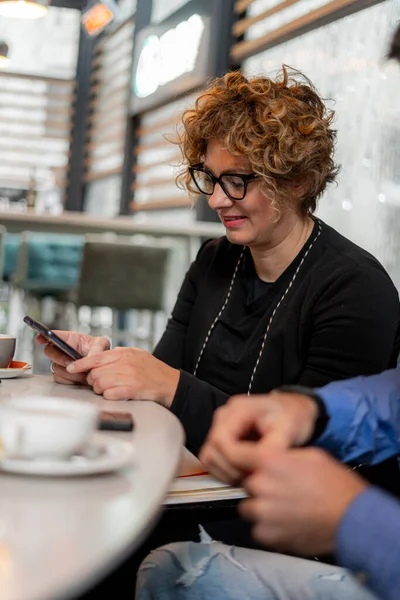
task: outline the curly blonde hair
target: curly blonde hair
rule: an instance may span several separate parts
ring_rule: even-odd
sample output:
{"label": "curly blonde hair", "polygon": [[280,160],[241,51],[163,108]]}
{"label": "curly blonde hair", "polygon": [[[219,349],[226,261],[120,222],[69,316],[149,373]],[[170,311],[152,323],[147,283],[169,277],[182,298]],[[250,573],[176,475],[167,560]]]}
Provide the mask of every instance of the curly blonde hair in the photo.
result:
{"label": "curly blonde hair", "polygon": [[333,159],[336,131],[330,127],[335,113],[327,109],[323,101],[311,82],[300,72],[284,65],[275,80],[265,77],[246,78],[241,72],[231,72],[216,80],[197,98],[194,107],[183,112],[178,130],[178,143],[181,149],[184,167],[177,177],[177,184],[195,194],[199,194],[192,181],[186,166],[203,163],[209,139],[219,141],[231,154],[248,156],[253,172],[262,178],[263,191],[271,198],[272,206],[279,212],[285,199],[288,182],[302,182],[306,191],[300,201],[300,210],[304,215],[315,212],[318,199],[325,189],[327,184],[334,181],[339,170]]}

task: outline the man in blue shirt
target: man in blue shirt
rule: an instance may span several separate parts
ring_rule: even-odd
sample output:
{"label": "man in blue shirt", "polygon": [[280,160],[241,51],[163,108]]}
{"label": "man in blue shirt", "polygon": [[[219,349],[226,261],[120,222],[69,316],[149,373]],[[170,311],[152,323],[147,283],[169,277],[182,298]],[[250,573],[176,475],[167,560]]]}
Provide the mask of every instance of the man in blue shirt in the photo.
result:
{"label": "man in blue shirt", "polygon": [[[200,457],[213,475],[230,484],[241,483],[250,497],[238,507],[242,515],[254,522],[253,535],[262,545],[294,554],[311,556],[335,553],[338,562],[351,571],[319,562],[259,550],[231,547],[212,540],[203,531],[201,544],[187,542],[165,546],[150,554],[139,571],[137,594],[138,600],[186,600],[211,597],[216,600],[350,600],[400,600],[400,503],[388,494],[370,485],[355,472],[328,456],[325,449],[342,461],[371,465],[400,453],[400,368],[373,376],[332,383],[316,391],[294,386],[262,396],[236,396],[216,411],[211,431]],[[312,443],[320,448],[287,449]],[[250,441],[255,432],[259,441]]]}
{"label": "man in blue shirt", "polygon": [[[240,514],[254,522],[253,535],[261,544],[298,555],[335,554],[338,562],[351,571],[319,562],[257,550],[230,547],[211,540],[203,531],[202,544],[187,543],[174,544],[158,549],[145,560],[139,573],[137,595],[140,600],[148,600],[152,598],[182,600],[211,597],[216,600],[238,600],[246,597],[255,600],[355,600],[400,600],[400,502],[364,481],[356,472],[334,460],[325,450],[344,463],[371,465],[400,454],[400,368],[377,375],[332,383],[318,390],[307,390],[293,386],[258,397],[235,397],[216,411],[211,431],[200,457],[213,475],[230,484],[241,483],[250,497],[240,504]],[[400,26],[393,40],[389,56],[400,61]],[[319,448],[287,449],[311,444]]]}

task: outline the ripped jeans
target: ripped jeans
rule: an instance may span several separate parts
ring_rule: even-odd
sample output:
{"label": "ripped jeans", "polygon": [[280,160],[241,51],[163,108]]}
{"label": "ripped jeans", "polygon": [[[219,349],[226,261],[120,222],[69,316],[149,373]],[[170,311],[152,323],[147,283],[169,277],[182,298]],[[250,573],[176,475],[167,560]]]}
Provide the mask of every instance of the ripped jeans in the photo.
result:
{"label": "ripped jeans", "polygon": [[166,545],[152,552],[143,562],[138,573],[136,593],[137,600],[319,600],[377,600],[376,596],[359,584],[355,578],[346,570],[315,561],[262,551],[226,545],[211,540],[203,543],[183,542]]}

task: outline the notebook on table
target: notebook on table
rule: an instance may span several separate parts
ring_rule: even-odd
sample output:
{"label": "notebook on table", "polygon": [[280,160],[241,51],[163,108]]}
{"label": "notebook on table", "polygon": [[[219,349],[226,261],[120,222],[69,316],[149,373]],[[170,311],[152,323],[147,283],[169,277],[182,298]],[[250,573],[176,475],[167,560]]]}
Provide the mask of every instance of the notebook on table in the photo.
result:
{"label": "notebook on table", "polygon": [[211,477],[205,470],[203,465],[194,455],[184,448],[181,466],[177,476],[173,482],[166,498],[165,504],[169,505],[186,503],[209,502],[225,500],[230,500],[243,498],[247,495],[242,488],[228,485]]}

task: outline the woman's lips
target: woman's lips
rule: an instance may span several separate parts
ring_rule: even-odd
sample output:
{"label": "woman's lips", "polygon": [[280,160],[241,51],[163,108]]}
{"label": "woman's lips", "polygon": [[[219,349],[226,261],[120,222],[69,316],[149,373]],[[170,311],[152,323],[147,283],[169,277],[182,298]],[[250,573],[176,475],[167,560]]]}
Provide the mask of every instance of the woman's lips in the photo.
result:
{"label": "woman's lips", "polygon": [[243,223],[247,218],[248,217],[238,216],[234,216],[230,217],[223,217],[223,222],[224,226],[228,228],[232,228],[237,227],[243,224]]}

